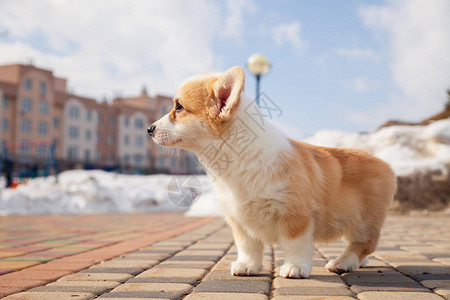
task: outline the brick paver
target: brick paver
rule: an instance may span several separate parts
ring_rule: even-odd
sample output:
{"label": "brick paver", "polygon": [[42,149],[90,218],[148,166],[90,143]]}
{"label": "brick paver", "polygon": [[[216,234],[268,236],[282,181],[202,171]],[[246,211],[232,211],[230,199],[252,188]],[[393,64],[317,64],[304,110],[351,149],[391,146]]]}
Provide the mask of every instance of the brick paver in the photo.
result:
{"label": "brick paver", "polygon": [[378,250],[370,256],[368,267],[350,273],[339,275],[327,271],[324,266],[328,260],[336,257],[346,247],[344,242],[316,246],[313,268],[310,278],[298,280],[279,278],[278,273],[284,257],[280,248],[267,245],[264,251],[264,269],[258,276],[236,277],[230,275],[230,267],[237,255],[231,232],[221,218],[189,218],[177,213],[161,214],[78,216],[18,216],[0,217],[0,275],[0,295],[8,299],[93,299],[97,298],[128,299],[154,298],[161,299],[296,299],[384,299],[450,299],[450,215],[440,214],[405,216],[390,215],[383,230]]}

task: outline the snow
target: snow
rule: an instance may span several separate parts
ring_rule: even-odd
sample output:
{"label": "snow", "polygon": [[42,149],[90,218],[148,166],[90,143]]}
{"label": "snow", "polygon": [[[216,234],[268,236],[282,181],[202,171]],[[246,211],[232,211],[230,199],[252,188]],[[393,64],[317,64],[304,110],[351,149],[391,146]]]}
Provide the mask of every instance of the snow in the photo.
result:
{"label": "snow", "polygon": [[[187,176],[159,175],[142,176],[138,175],[125,175],[97,170],[90,171],[82,170],[73,170],[60,173],[57,182],[53,176],[45,178],[41,177],[29,180],[26,184],[21,184],[15,189],[2,189],[0,196],[0,214],[31,214],[64,213],[70,214],[77,213],[141,212],[180,211],[185,211],[188,207],[179,202],[180,199],[189,204],[196,200],[196,196],[200,195],[199,201],[208,203],[214,201],[206,199],[212,197],[209,180],[206,175],[196,176],[198,182],[202,183],[200,187],[191,187],[176,182],[184,182]],[[203,194],[203,187],[206,193]]]}
{"label": "snow", "polygon": [[[4,189],[5,180],[0,177],[0,214],[97,213],[122,212],[140,212],[185,211],[188,216],[222,215],[216,203],[210,179],[205,175],[180,176],[168,175],[126,175],[99,171],[73,170],[61,173],[56,181],[54,177],[32,179],[14,189]],[[315,145],[363,149],[388,162],[398,176],[405,176],[413,173],[439,170],[445,175],[447,171],[446,165],[450,164],[450,120],[441,120],[426,126],[394,126],[383,128],[375,132],[362,134],[350,133],[333,130],[322,130],[304,141]]]}
{"label": "snow", "polygon": [[331,147],[348,148],[355,148],[367,151],[382,159],[390,164],[397,176],[405,176],[410,175],[416,172],[423,172],[439,170],[445,175],[447,171],[446,164],[450,164],[450,119],[438,121],[426,126],[392,126],[383,128],[375,132],[362,134],[348,133],[332,130],[323,130],[318,132],[313,136],[304,141],[316,145]]}

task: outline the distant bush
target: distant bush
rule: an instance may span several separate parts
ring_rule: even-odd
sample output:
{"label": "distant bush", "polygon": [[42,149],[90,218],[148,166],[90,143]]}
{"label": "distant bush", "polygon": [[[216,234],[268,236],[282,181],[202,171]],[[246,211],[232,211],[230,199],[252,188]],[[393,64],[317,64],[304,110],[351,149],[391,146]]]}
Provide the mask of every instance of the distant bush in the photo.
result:
{"label": "distant bush", "polygon": [[449,207],[450,201],[450,164],[446,164],[446,173],[442,170],[424,171],[420,171],[409,175],[397,177],[398,183],[398,188],[393,207],[394,211],[405,212],[411,210],[425,210],[436,211],[443,210]]}

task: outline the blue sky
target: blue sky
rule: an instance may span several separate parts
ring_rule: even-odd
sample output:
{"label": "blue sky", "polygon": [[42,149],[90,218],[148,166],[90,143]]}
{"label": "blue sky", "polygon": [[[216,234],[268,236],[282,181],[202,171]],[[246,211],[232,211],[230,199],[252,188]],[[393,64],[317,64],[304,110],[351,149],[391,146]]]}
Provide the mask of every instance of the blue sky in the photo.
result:
{"label": "blue sky", "polygon": [[69,85],[76,93],[97,98],[111,98],[115,95],[135,95],[144,83],[151,93],[173,93],[178,84],[187,76],[206,71],[221,71],[236,65],[243,66],[247,73],[246,93],[253,97],[255,92],[255,80],[245,67],[247,57],[256,52],[263,53],[271,62],[272,70],[262,78],[262,91],[282,109],[283,114],[273,121],[289,135],[298,138],[306,137],[321,129],[337,129],[356,132],[372,130],[388,119],[419,120],[441,110],[446,100],[445,90],[450,87],[450,24],[446,11],[450,11],[450,2],[445,0],[347,1],[322,0],[274,1],[229,0],[225,1],[121,1],[2,0],[0,4],[0,27],[8,30],[8,36],[0,38],[0,63],[24,62],[31,58],[37,66],[52,69],[57,75],[69,78]]}

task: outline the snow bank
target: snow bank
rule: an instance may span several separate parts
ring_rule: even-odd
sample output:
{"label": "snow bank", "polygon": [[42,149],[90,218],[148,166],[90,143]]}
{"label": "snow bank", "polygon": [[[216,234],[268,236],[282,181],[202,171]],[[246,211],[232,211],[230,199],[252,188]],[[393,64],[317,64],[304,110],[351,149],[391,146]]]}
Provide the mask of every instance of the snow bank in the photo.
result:
{"label": "snow bank", "polygon": [[[15,189],[2,189],[0,196],[0,214],[33,214],[56,213],[97,213],[120,212],[182,211],[187,209],[186,203],[191,203],[196,200],[196,196],[201,195],[202,202],[213,202],[205,200],[211,196],[209,179],[205,176],[197,176],[201,186],[192,187],[177,183],[184,182],[187,176],[158,175],[145,176],[116,174],[97,170],[91,171],[77,170],[61,172],[56,183],[55,177],[39,178],[30,180],[25,184],[21,184]],[[204,186],[206,193],[201,192]]]}
{"label": "snow bank", "polygon": [[438,170],[444,174],[447,172],[446,164],[450,164],[450,119],[435,122],[426,126],[392,126],[383,128],[375,132],[363,134],[347,133],[334,130],[323,130],[318,132],[313,136],[304,141],[316,145],[331,147],[357,148],[367,151],[384,160],[390,164],[397,176],[403,176],[410,175],[417,172],[434,171]]}

